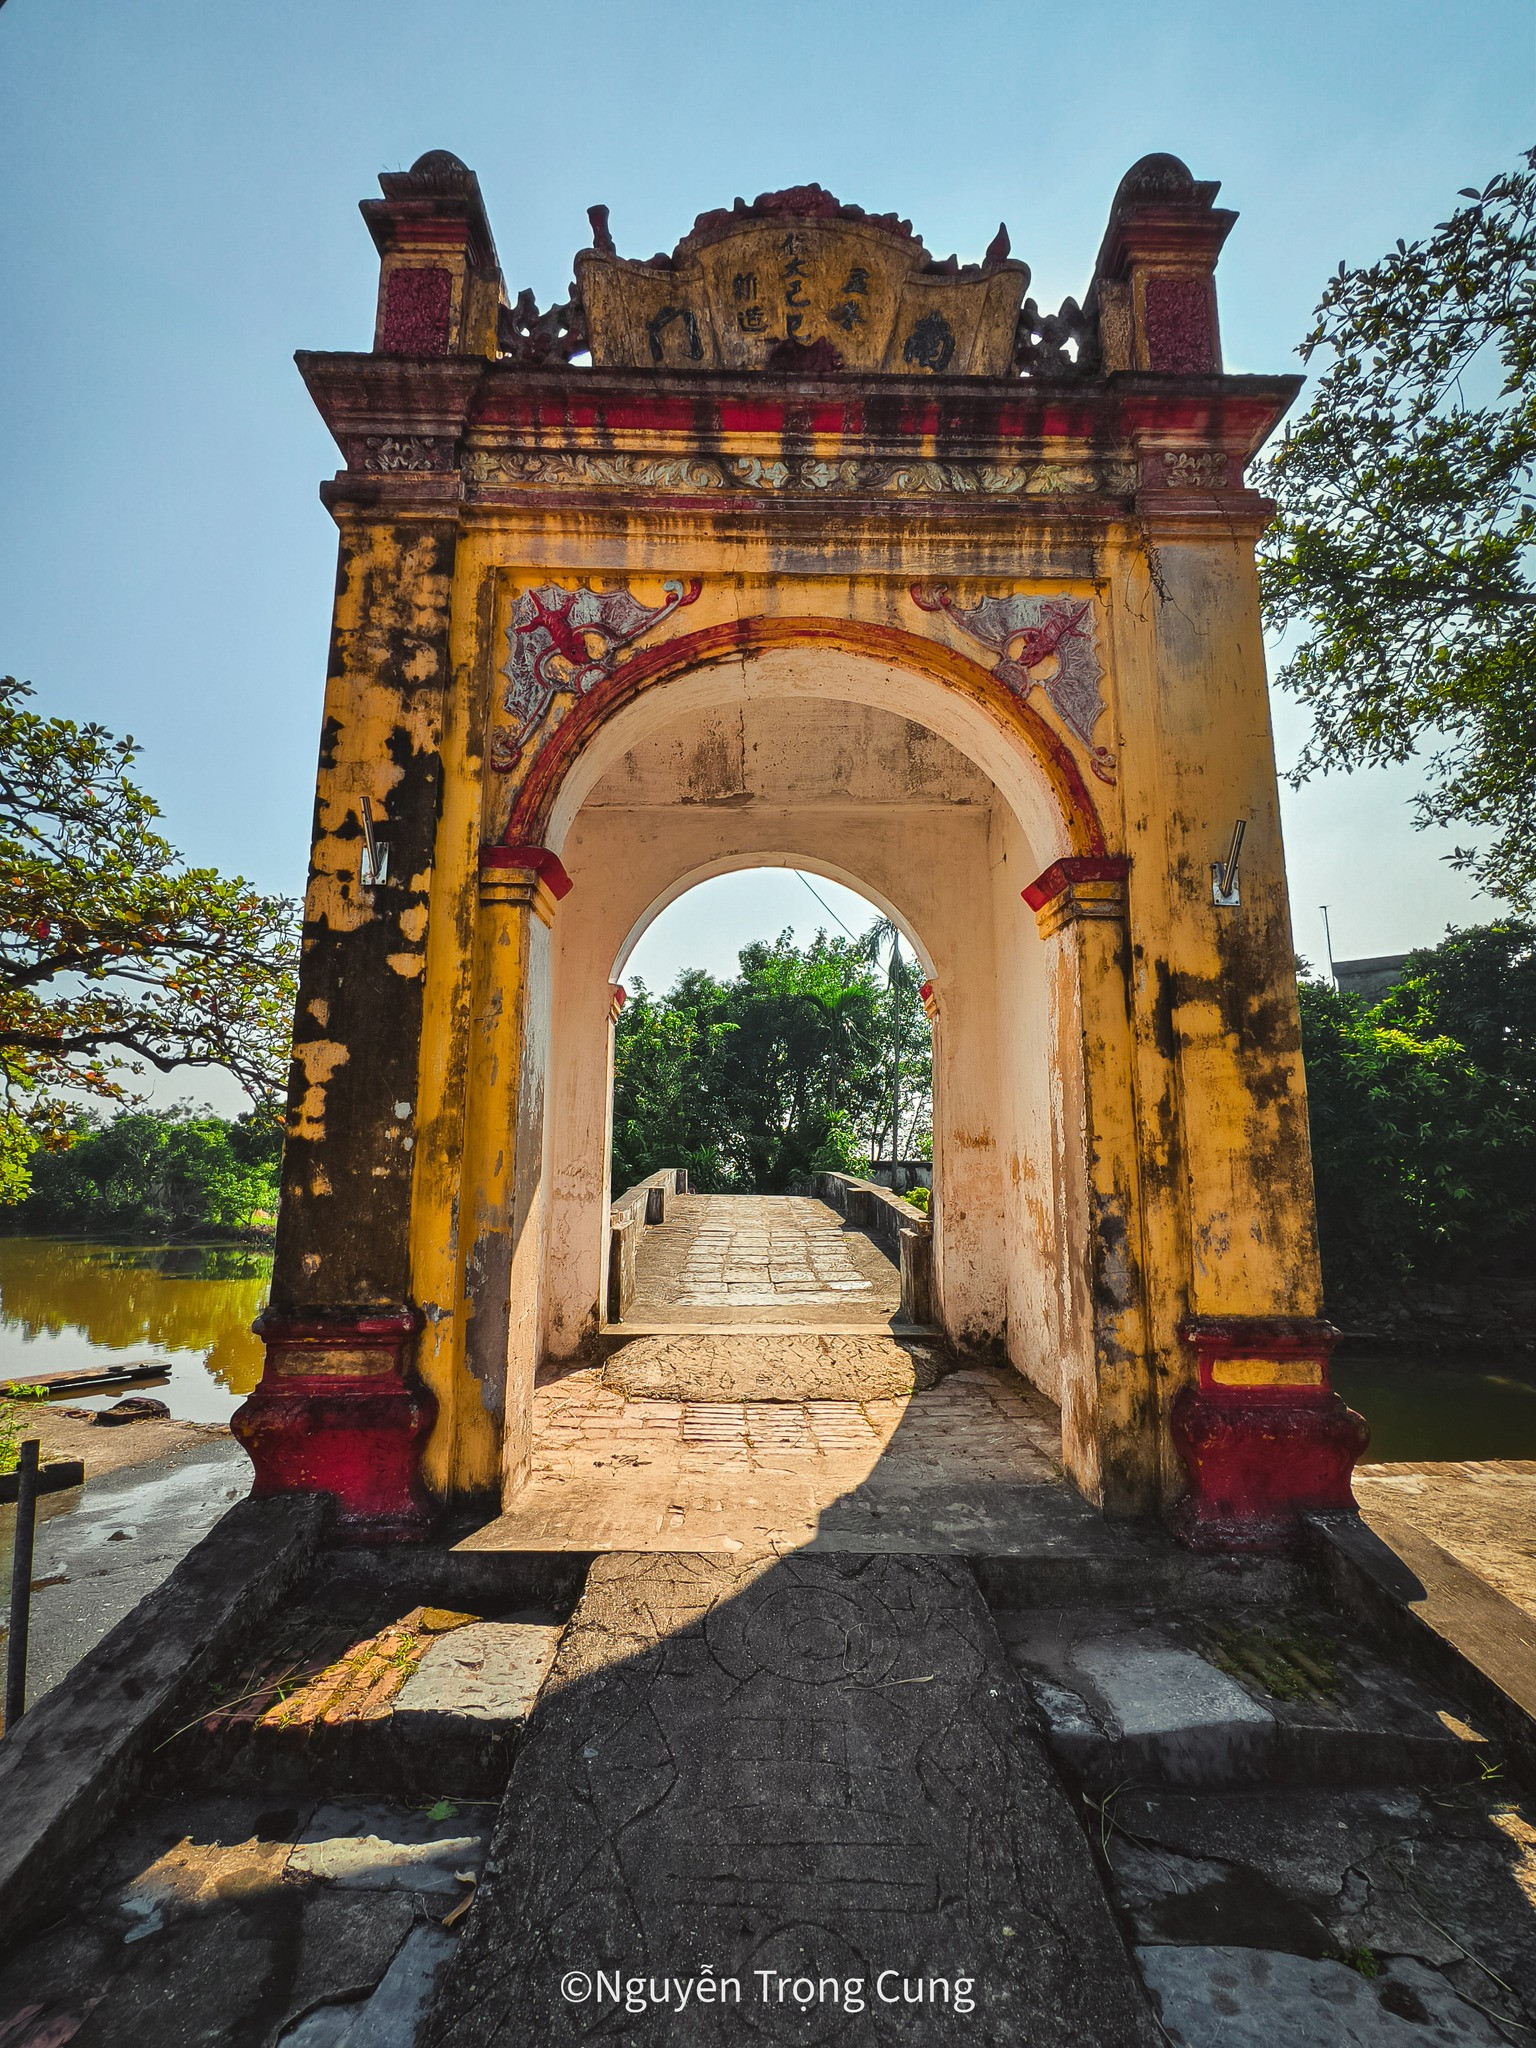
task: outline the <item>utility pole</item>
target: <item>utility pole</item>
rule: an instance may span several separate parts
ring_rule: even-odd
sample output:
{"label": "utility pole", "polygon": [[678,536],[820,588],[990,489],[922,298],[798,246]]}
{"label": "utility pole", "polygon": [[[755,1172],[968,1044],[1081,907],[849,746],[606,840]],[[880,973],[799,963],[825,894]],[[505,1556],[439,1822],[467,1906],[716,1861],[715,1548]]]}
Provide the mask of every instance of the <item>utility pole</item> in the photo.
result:
{"label": "utility pole", "polygon": [[1330,978],[1337,988],[1337,979],[1334,964],[1328,906],[1320,906],[1325,928],[1325,940],[1327,948],[1328,965]]}

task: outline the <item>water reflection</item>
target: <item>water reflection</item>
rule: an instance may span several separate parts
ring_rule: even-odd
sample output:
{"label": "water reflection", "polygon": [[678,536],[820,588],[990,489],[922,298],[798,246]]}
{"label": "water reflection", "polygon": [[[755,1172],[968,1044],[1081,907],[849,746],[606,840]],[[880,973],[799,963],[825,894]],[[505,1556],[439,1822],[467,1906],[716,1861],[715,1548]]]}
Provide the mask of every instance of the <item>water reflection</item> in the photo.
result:
{"label": "water reflection", "polygon": [[[263,1349],[248,1327],[267,1299],[271,1261],[267,1254],[239,1246],[124,1246],[55,1239],[0,1237],[0,1378],[21,1379],[96,1365],[150,1360],[165,1362],[170,1385],[153,1390],[184,1420],[225,1421],[260,1376]],[[116,1393],[79,1403],[93,1407],[120,1396]]]}

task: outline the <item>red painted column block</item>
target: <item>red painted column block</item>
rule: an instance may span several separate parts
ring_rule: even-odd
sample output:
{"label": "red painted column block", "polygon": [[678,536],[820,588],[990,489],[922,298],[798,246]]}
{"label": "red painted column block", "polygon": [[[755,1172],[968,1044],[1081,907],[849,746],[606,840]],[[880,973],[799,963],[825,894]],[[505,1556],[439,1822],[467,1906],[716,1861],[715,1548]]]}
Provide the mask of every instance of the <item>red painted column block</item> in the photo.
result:
{"label": "red painted column block", "polygon": [[1199,1384],[1183,1389],[1174,1401],[1171,1430],[1189,1475],[1189,1492],[1174,1513],[1175,1526],[1192,1546],[1206,1550],[1279,1550],[1298,1540],[1302,1516],[1310,1511],[1352,1509],[1351,1474],[1370,1440],[1368,1424],[1330,1388],[1328,1361],[1339,1332],[1319,1318],[1191,1318],[1180,1327],[1180,1338],[1196,1351]]}
{"label": "red painted column block", "polygon": [[355,1541],[413,1541],[428,1535],[433,1512],[419,1475],[421,1450],[437,1412],[434,1398],[410,1373],[410,1354],[421,1319],[414,1309],[287,1317],[268,1309],[254,1326],[268,1347],[262,1381],[232,1418],[231,1429],[256,1466],[253,1493],[259,1496],[295,1491],[325,1491],[336,1498],[339,1530]]}

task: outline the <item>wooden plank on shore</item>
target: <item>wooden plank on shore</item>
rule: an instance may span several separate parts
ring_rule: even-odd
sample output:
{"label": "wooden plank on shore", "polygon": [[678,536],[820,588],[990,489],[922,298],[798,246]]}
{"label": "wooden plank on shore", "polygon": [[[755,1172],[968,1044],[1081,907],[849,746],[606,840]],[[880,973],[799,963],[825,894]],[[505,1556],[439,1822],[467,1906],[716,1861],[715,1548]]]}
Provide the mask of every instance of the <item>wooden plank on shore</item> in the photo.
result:
{"label": "wooden plank on shore", "polygon": [[71,1372],[45,1373],[31,1378],[19,1375],[0,1382],[0,1398],[19,1386],[42,1386],[50,1397],[63,1394],[90,1394],[132,1384],[163,1381],[171,1375],[169,1365],[149,1362],[117,1366],[104,1366],[84,1368]]}

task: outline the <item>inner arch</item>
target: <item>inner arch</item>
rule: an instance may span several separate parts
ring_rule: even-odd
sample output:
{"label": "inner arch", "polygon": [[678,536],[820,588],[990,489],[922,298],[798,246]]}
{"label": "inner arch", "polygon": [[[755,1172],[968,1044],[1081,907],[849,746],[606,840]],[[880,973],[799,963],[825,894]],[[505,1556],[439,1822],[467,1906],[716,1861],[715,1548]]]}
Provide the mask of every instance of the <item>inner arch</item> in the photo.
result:
{"label": "inner arch", "polygon": [[663,889],[629,931],[615,959],[611,979],[620,983],[628,962],[643,937],[665,910],[703,883],[727,874],[770,868],[815,874],[850,890],[895,925],[917,959],[924,977],[931,979],[935,971],[933,956],[903,910],[855,869],[812,854],[766,849],[718,856],[679,876]]}
{"label": "inner arch", "polygon": [[[840,703],[880,710],[924,728],[986,776],[1016,818],[1038,859],[1036,872],[1067,853],[1100,850],[1102,835],[1093,801],[1063,743],[1046,728],[1040,715],[1010,699],[978,668],[969,688],[841,645],[786,645],[729,656],[635,685],[628,700],[584,731],[553,792],[541,842],[562,857],[571,825],[594,790],[633,750],[680,721],[770,698],[815,705]],[[566,728],[586,725],[598,707],[579,701],[551,743],[562,755],[570,751]],[[640,656],[618,672],[642,665]]]}
{"label": "inner arch", "polygon": [[937,1321],[960,1352],[1008,1358],[1053,1398],[1091,1367],[1091,1319],[1082,1252],[1088,1232],[1080,1180],[1061,1164],[1084,1111],[1064,1020],[1075,1014],[1068,956],[1044,945],[1021,891],[1054,859],[1075,849],[1071,822],[1025,742],[955,713],[953,695],[935,681],[836,650],[793,648],[674,678],[621,708],[565,774],[548,838],[572,880],[551,931],[542,1318],[545,1357],[576,1358],[599,1334],[610,1225],[611,986],[642,932],[666,905],[708,876],[779,863],[842,882],[893,917],[934,985],[934,1270]]}

